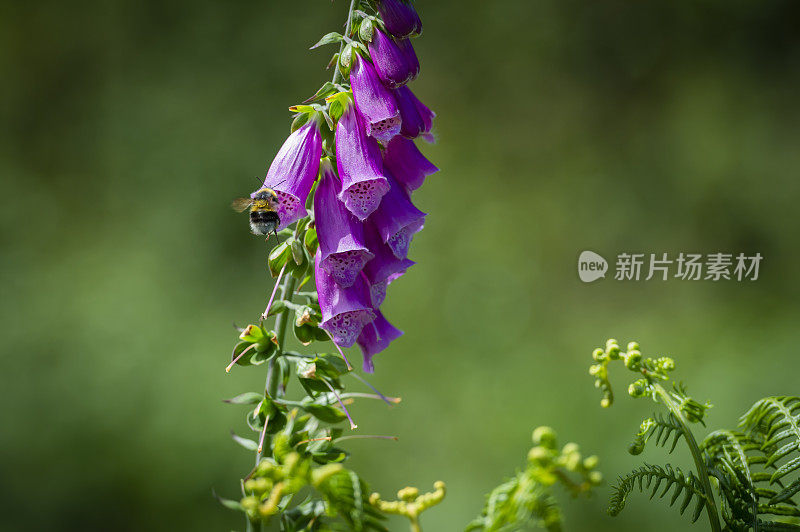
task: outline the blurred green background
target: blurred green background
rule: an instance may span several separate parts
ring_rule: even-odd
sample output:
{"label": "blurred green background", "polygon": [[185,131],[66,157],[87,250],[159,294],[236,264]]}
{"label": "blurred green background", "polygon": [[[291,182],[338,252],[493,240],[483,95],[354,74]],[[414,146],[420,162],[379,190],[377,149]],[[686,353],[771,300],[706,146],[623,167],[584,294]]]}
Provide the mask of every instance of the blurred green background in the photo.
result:
{"label": "blurred green background", "polygon": [[[709,427],[732,426],[753,401],[767,394],[798,394],[800,134],[800,4],[787,0],[670,2],[546,0],[436,2],[419,0],[425,33],[415,44],[424,69],[412,88],[437,112],[438,144],[422,148],[441,169],[414,197],[429,219],[411,252],[418,265],[390,289],[385,314],[407,334],[376,360],[375,386],[404,400],[397,408],[373,402],[353,407],[360,432],[399,435],[399,441],[348,441],[353,467],[386,497],[409,483],[427,490],[437,478],[448,482],[448,499],[422,519],[427,532],[457,531],[482,509],[485,493],[523,463],[533,427],[545,423],[599,457],[608,480],[644,461],[663,461],[661,449],[633,458],[625,450],[642,417],[654,410],[648,402],[627,400],[619,377],[616,407],[603,411],[587,371],[591,350],[610,337],[639,340],[646,354],[672,354],[693,396],[714,402]],[[244,432],[243,413],[219,399],[263,387],[264,368],[224,369],[236,336],[231,323],[245,324],[259,316],[270,288],[263,241],[248,234],[246,218],[228,210],[229,199],[250,192],[289,131],[289,107],[313,93],[325,79],[329,51],[307,51],[320,35],[342,27],[346,2],[95,1],[73,2],[0,3],[0,213],[2,252],[0,431],[0,530],[240,530],[244,520],[216,504],[210,490],[234,497],[253,457],[230,441],[228,429]],[[575,259],[586,248],[611,258],[622,252],[759,252],[765,257],[758,282],[579,282]],[[606,517],[607,483],[592,500],[564,501],[568,530],[703,530],[705,517],[696,525],[637,496],[619,518]],[[687,464],[687,456],[678,452],[672,463]],[[391,521],[391,530],[406,530],[403,521]]]}

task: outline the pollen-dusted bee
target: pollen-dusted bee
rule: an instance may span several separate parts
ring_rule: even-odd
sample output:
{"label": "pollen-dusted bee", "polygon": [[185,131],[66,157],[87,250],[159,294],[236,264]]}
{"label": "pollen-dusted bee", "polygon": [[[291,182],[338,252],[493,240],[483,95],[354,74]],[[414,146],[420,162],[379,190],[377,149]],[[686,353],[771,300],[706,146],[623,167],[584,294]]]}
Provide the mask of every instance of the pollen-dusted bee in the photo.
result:
{"label": "pollen-dusted bee", "polygon": [[231,205],[234,210],[241,212],[249,208],[249,217],[251,232],[257,235],[268,235],[271,233],[275,233],[277,239],[277,228],[280,224],[280,220],[276,211],[278,204],[278,200],[276,192],[270,188],[264,187],[255,192],[252,197],[234,199]]}

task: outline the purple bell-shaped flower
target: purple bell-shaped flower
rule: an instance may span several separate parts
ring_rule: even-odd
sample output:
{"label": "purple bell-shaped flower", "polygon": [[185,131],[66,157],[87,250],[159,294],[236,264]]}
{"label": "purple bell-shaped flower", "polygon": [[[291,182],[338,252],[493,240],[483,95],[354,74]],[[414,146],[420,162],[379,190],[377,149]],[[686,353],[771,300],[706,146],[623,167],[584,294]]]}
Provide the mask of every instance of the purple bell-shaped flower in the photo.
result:
{"label": "purple bell-shaped flower", "polygon": [[382,351],[388,347],[390,343],[403,335],[403,332],[392,325],[383,315],[380,311],[376,311],[376,319],[371,323],[366,325],[361,332],[357,340],[363,356],[363,370],[371,374],[374,370],[372,359],[374,355]]}
{"label": "purple bell-shaped flower", "polygon": [[350,73],[351,86],[357,110],[365,120],[367,134],[384,144],[400,132],[401,124],[400,114],[393,92],[383,84],[371,62],[355,53],[355,62]]}
{"label": "purple bell-shaped flower", "polygon": [[384,164],[389,171],[404,187],[409,193],[420,187],[426,177],[438,171],[437,167],[424,157],[412,140],[399,136],[389,142],[384,153]]}
{"label": "purple bell-shaped flower", "polygon": [[406,258],[412,237],[416,233],[423,229],[425,214],[413,205],[404,189],[393,177],[387,176],[391,187],[382,200],[380,206],[372,215],[370,219],[374,224],[381,238],[398,258]]}
{"label": "purple bell-shaped flower", "polygon": [[355,282],[349,287],[341,287],[321,265],[321,251],[318,250],[315,257],[315,278],[319,303],[322,316],[321,328],[329,332],[334,342],[341,347],[352,347],[365,325],[374,320],[376,314],[371,304],[368,283],[362,274],[357,275]]}
{"label": "purple bell-shaped flower", "polygon": [[379,78],[386,87],[396,88],[405,84],[415,78],[418,73],[419,65],[413,50],[407,39],[397,42],[379,30],[375,30],[371,43],[367,46],[376,72]]}
{"label": "purple bell-shaped flower", "polygon": [[368,248],[374,256],[364,267],[363,271],[369,283],[370,293],[372,303],[375,308],[381,305],[385,298],[387,286],[393,281],[403,275],[407,269],[415,264],[411,259],[397,257],[389,246],[382,239],[377,229],[371,221],[367,220],[364,224],[364,237]]}
{"label": "purple bell-shaped flower", "polygon": [[339,178],[335,173],[328,158],[324,158],[321,163],[320,178],[314,197],[314,208],[316,229],[321,257],[320,266],[332,276],[337,283],[343,287],[351,286],[364,265],[374,257],[364,243],[362,225],[338,198],[341,186]]}
{"label": "purple bell-shaped flower", "polygon": [[345,104],[345,110],[338,122],[336,130],[336,163],[342,187],[338,197],[356,217],[363,220],[377,208],[383,195],[389,190],[389,184],[385,176],[379,147],[376,140],[367,136],[362,119],[356,111],[355,106]]}
{"label": "purple bell-shaped flower", "polygon": [[319,120],[315,117],[298,129],[287,138],[272,162],[266,176],[263,186],[271,188],[276,192],[278,199],[277,213],[280,220],[278,230],[285,228],[290,224],[306,215],[305,203],[319,170],[320,158],[322,150],[322,141],[319,126]]}
{"label": "purple bell-shaped flower", "polygon": [[388,32],[397,37],[407,37],[414,34],[420,34],[422,31],[422,22],[414,7],[408,1],[402,0],[378,0],[378,10],[381,17]]}

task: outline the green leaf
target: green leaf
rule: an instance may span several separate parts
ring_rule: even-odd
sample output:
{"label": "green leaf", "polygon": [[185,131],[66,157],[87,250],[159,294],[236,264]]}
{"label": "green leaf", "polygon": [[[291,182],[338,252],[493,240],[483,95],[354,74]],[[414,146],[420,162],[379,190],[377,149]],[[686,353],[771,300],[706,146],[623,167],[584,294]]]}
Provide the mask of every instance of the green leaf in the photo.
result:
{"label": "green leaf", "polygon": [[307,113],[298,113],[292,122],[290,130],[293,133],[308,122],[310,115]]}
{"label": "green leaf", "polygon": [[215,499],[226,508],[237,511],[245,511],[239,501],[232,500],[223,498],[216,494],[216,492],[212,490],[212,494]]}
{"label": "green leaf", "polygon": [[333,424],[341,422],[347,419],[343,411],[339,410],[339,409],[329,405],[321,405],[313,403],[305,404],[301,407],[307,412],[321,421]]}
{"label": "green leaf", "polygon": [[234,441],[243,447],[248,450],[253,451],[257,450],[258,444],[256,441],[241,437],[237,435],[231,430],[231,436]]}
{"label": "green leaf", "polygon": [[342,42],[343,36],[336,32],[330,32],[322,37],[315,45],[309,48],[314,49],[329,44]]}
{"label": "green leaf", "polygon": [[315,225],[310,225],[306,231],[304,238],[304,244],[310,255],[315,255],[318,247],[318,243],[317,234],[316,230]]}
{"label": "green leaf", "polygon": [[287,240],[274,247],[269,256],[268,263],[269,270],[273,277],[277,277],[280,273],[281,269],[286,265],[291,255],[290,242]]}
{"label": "green leaf", "polygon": [[337,91],[336,87],[331,81],[327,81],[319,88],[315,94],[307,99],[302,103],[308,103],[316,101],[323,100]]}
{"label": "green leaf", "polygon": [[305,260],[305,256],[302,245],[299,240],[293,239],[290,246],[292,255],[294,261],[298,266],[302,265]]}
{"label": "green leaf", "polygon": [[232,398],[223,400],[223,402],[230,404],[243,405],[257,404],[259,402],[264,399],[263,394],[252,392],[246,392]]}

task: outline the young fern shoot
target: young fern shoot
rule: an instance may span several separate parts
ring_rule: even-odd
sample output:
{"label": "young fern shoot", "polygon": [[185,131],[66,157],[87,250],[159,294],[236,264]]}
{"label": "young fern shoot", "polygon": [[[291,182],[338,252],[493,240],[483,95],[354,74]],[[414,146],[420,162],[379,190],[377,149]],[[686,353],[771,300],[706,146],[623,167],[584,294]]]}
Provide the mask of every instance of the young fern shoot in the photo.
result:
{"label": "young fern shoot", "polygon": [[698,444],[690,428],[691,423],[705,425],[704,418],[710,403],[701,404],[690,397],[682,384],[671,382],[670,374],[675,368],[675,362],[669,357],[643,358],[637,342],[630,342],[623,353],[616,340],[610,339],[605,346],[594,350],[590,374],[595,377],[595,385],[603,391],[602,407],[611,407],[614,398],[608,375],[609,364],[617,360],[639,377],[628,386],[628,394],[635,398],[649,397],[666,408],[666,414],[657,414],[644,420],[628,450],[633,455],[641,454],[649,440],[668,448],[671,453],[682,439],[693,457],[695,471],[685,472],[668,464],[663,466],[646,464],[619,478],[608,508],[609,515],[616,516],[623,510],[631,492],[649,490],[652,498],[664,499],[670,492],[669,505],[673,506],[679,501],[678,509],[682,515],[694,502],[691,518],[695,522],[705,510],[711,530],[745,531],[800,530],[800,513],[793,498],[800,492],[800,427],[800,397],[768,397],[757,402],[741,419],[737,430],[720,430],[712,432]]}

